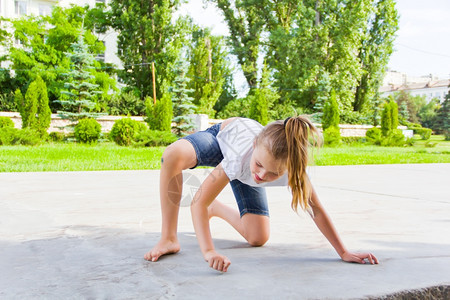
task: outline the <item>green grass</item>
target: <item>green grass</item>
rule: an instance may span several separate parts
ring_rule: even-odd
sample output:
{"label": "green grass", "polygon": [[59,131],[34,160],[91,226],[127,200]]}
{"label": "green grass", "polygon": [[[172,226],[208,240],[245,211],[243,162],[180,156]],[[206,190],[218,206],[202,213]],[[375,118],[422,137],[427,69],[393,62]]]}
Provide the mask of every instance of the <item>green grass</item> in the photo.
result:
{"label": "green grass", "polygon": [[[165,147],[145,148],[121,147],[111,143],[102,143],[95,146],[90,146],[74,144],[46,144],[34,147],[24,146],[0,146],[0,172],[28,172],[51,171],[82,171],[105,170],[137,170],[160,169],[160,159]],[[432,136],[429,143],[437,145],[433,147],[426,147],[426,141],[417,140],[413,147],[388,147],[370,146],[359,144],[334,148],[321,148],[315,155],[315,165],[347,165],[370,164],[394,164],[417,163],[450,163],[450,141],[444,141],[443,136]]]}
{"label": "green grass", "polygon": [[28,172],[51,171],[82,171],[105,170],[131,170],[158,169],[160,166],[160,158],[165,147],[143,148],[122,147],[109,143],[103,143],[95,146],[80,145],[74,144],[46,144],[39,146],[32,147],[26,146],[0,146],[0,172]]}

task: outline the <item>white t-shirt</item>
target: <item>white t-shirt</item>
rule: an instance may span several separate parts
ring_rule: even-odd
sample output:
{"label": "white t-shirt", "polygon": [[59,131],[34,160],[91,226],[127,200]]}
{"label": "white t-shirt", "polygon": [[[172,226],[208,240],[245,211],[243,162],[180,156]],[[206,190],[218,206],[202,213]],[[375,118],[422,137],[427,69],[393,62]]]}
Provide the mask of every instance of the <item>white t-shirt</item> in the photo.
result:
{"label": "white t-shirt", "polygon": [[254,180],[250,170],[250,162],[253,151],[253,143],[256,136],[260,133],[263,128],[263,126],[256,121],[244,118],[237,118],[230,123],[222,130],[218,133],[217,138],[220,147],[224,158],[221,163],[224,170],[230,181],[237,179],[242,182],[251,186],[259,187],[268,186],[287,186],[288,183],[287,172],[275,181],[257,184]]}

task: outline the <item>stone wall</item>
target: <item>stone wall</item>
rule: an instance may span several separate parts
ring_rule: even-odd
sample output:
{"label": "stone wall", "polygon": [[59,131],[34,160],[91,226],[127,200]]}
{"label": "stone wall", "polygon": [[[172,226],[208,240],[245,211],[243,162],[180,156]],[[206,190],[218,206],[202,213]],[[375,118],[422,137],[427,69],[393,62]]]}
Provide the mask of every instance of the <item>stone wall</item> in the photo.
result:
{"label": "stone wall", "polygon": [[[341,124],[340,127],[341,136],[346,137],[364,137],[367,130],[374,126],[368,125],[355,125]],[[197,115],[192,115],[195,121],[197,130],[204,130],[210,126],[223,121],[216,119],[209,119],[207,115],[203,114],[199,114]],[[101,124],[103,132],[109,132],[111,129],[115,121],[125,117],[123,116],[107,116],[96,119]],[[68,120],[61,119],[58,115],[52,113],[52,118],[51,125],[48,131],[50,132],[63,130],[61,128],[70,124]],[[19,113],[15,112],[0,112],[0,116],[10,117],[14,123],[16,128],[21,128],[22,121]],[[412,137],[413,134],[412,130],[407,130],[406,126],[400,126],[397,128],[401,129],[406,137]],[[144,123],[144,117],[129,117],[133,119]],[[321,132],[321,124],[315,124],[315,125]]]}

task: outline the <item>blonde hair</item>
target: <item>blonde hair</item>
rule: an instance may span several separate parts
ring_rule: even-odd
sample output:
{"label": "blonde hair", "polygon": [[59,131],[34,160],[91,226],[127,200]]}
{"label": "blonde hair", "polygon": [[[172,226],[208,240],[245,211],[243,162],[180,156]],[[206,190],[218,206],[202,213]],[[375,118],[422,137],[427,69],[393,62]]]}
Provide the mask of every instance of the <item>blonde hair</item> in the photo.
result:
{"label": "blonde hair", "polygon": [[308,149],[312,146],[317,146],[319,143],[319,132],[309,119],[303,116],[289,118],[284,121],[276,121],[266,126],[256,138],[256,145],[263,144],[276,160],[280,160],[286,163],[288,175],[288,184],[292,193],[292,199],[291,206],[294,211],[297,211],[299,205],[304,211],[310,207],[309,202],[311,195],[312,188],[306,170],[308,164],[309,156]]}

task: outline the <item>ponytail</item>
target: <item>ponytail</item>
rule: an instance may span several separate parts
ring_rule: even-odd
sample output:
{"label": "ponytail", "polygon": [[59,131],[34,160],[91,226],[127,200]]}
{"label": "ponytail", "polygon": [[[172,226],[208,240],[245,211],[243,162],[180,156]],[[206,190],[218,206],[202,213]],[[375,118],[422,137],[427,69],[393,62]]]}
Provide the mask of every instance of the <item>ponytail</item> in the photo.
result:
{"label": "ponytail", "polygon": [[288,184],[292,193],[292,199],[291,206],[294,211],[297,211],[299,205],[304,210],[310,209],[309,202],[312,188],[306,170],[309,155],[308,151],[311,146],[317,146],[319,133],[315,126],[305,117],[299,116],[286,119],[285,121],[276,121],[266,126],[261,133],[257,136],[255,141],[257,145],[263,144],[272,154],[275,159],[285,161],[287,166],[288,178]]}
{"label": "ponytail", "polygon": [[[285,130],[287,146],[287,161],[288,183],[292,193],[292,199],[291,206],[294,211],[297,211],[299,205],[303,210],[307,210],[309,207],[309,202],[311,195],[312,188],[306,171],[309,155],[308,150],[310,146],[318,144],[317,140],[318,131],[314,125],[305,117],[300,116],[287,119],[285,123]],[[310,141],[310,136],[313,139]]]}

